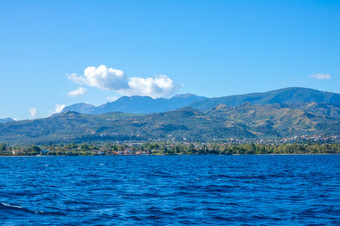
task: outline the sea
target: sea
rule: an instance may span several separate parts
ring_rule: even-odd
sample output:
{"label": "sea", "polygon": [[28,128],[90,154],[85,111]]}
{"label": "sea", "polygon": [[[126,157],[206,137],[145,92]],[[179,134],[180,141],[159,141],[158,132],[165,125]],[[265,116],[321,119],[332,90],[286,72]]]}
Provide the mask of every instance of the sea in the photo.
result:
{"label": "sea", "polygon": [[238,155],[226,156],[211,155],[207,156],[96,156],[74,157],[0,157],[0,225],[340,225],[340,155]]}

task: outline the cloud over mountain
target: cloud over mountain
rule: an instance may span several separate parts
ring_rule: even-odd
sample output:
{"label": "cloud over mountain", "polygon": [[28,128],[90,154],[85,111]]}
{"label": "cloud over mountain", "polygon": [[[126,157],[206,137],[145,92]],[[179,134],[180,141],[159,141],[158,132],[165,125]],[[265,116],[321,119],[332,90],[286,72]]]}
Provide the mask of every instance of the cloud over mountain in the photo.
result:
{"label": "cloud over mountain", "polygon": [[64,104],[61,105],[57,104],[55,106],[55,113],[59,113],[64,109],[66,105]]}
{"label": "cloud over mountain", "polygon": [[56,103],[55,108],[54,110],[49,110],[51,116],[52,114],[53,116],[53,114],[62,112],[62,110],[67,106],[65,104],[59,105],[61,104],[57,104]]}
{"label": "cloud over mountain", "polygon": [[30,108],[29,110],[31,118],[34,118],[35,117],[37,112],[37,108],[33,107],[34,108]]}
{"label": "cloud over mountain", "polygon": [[95,87],[104,90],[111,90],[121,93],[119,94],[130,96],[135,95],[150,96],[154,98],[167,97],[173,94],[180,86],[175,84],[172,79],[171,79],[165,75],[161,75],[153,77],[154,78],[129,77],[122,71],[118,69],[108,68],[104,65],[97,67],[87,67],[84,71],[84,75],[78,75],[74,73],[68,76],[68,79],[77,84],[88,85],[86,86]]}
{"label": "cloud over mountain", "polygon": [[131,77],[128,82],[129,88],[125,89],[118,91],[124,95],[130,96],[135,95],[146,96],[150,96],[154,98],[167,97],[173,94],[180,86],[175,84],[172,80],[165,75],[159,75],[161,76],[157,76],[154,78],[147,78]]}

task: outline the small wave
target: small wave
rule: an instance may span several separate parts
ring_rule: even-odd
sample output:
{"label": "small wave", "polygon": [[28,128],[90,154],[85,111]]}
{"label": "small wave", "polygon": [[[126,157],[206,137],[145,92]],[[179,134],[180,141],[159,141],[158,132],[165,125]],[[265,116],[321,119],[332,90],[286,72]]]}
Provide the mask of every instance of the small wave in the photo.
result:
{"label": "small wave", "polygon": [[208,185],[204,187],[205,191],[210,192],[226,192],[232,189],[234,187],[227,185]]}
{"label": "small wave", "polygon": [[263,175],[243,175],[241,176],[236,176],[233,178],[240,179],[265,179],[267,178]]}
{"label": "small wave", "polygon": [[221,178],[232,178],[232,176],[228,175],[220,174],[216,174],[218,175],[214,175],[214,177]]}
{"label": "small wave", "polygon": [[236,206],[240,204],[235,203],[224,203],[227,205],[231,205]]}
{"label": "small wave", "polygon": [[0,203],[0,207],[4,206],[5,207],[12,208],[23,209],[23,207],[19,206],[11,205],[4,203]]}
{"label": "small wave", "polygon": [[21,206],[6,204],[8,203],[0,203],[0,209],[1,213],[3,211],[7,213],[11,213],[15,214],[20,212],[24,213],[35,214],[43,215],[54,216],[64,216],[65,214],[58,212],[54,212],[36,211],[30,210]]}
{"label": "small wave", "polygon": [[175,208],[172,210],[177,211],[188,211],[193,209],[190,207],[186,207],[180,206]]}
{"label": "small wave", "polygon": [[233,221],[231,219],[226,217],[220,216],[214,216],[214,218],[213,216],[214,220],[221,221]]}

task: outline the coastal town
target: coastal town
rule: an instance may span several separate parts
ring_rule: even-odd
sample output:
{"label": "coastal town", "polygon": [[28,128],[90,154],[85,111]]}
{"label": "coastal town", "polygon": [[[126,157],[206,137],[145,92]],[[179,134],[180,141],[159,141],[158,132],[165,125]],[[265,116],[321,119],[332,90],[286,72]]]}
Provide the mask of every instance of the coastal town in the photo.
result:
{"label": "coastal town", "polygon": [[230,139],[225,142],[146,142],[142,143],[134,142],[114,142],[98,143],[64,144],[34,145],[9,146],[5,144],[0,144],[0,156],[52,156],[105,155],[203,155],[212,154],[221,155],[244,154],[340,154],[340,140],[338,136],[321,136],[317,135],[309,136],[304,135],[302,136],[297,136],[275,140],[269,140]]}

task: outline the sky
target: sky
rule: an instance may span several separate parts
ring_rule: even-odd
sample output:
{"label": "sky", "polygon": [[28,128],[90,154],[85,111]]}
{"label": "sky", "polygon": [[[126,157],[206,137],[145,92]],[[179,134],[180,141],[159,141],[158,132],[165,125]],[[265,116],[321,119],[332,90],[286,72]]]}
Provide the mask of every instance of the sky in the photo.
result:
{"label": "sky", "polygon": [[149,0],[111,1],[100,0],[33,1],[0,0],[0,118],[11,117],[17,120],[46,117],[62,110],[64,106],[82,102],[96,105],[100,105],[126,95],[139,95],[168,98],[176,94],[189,93],[209,97],[216,97],[266,91],[288,87],[304,87],[333,92],[340,93],[340,1],[303,1],[261,1],[175,0],[153,1]]}

